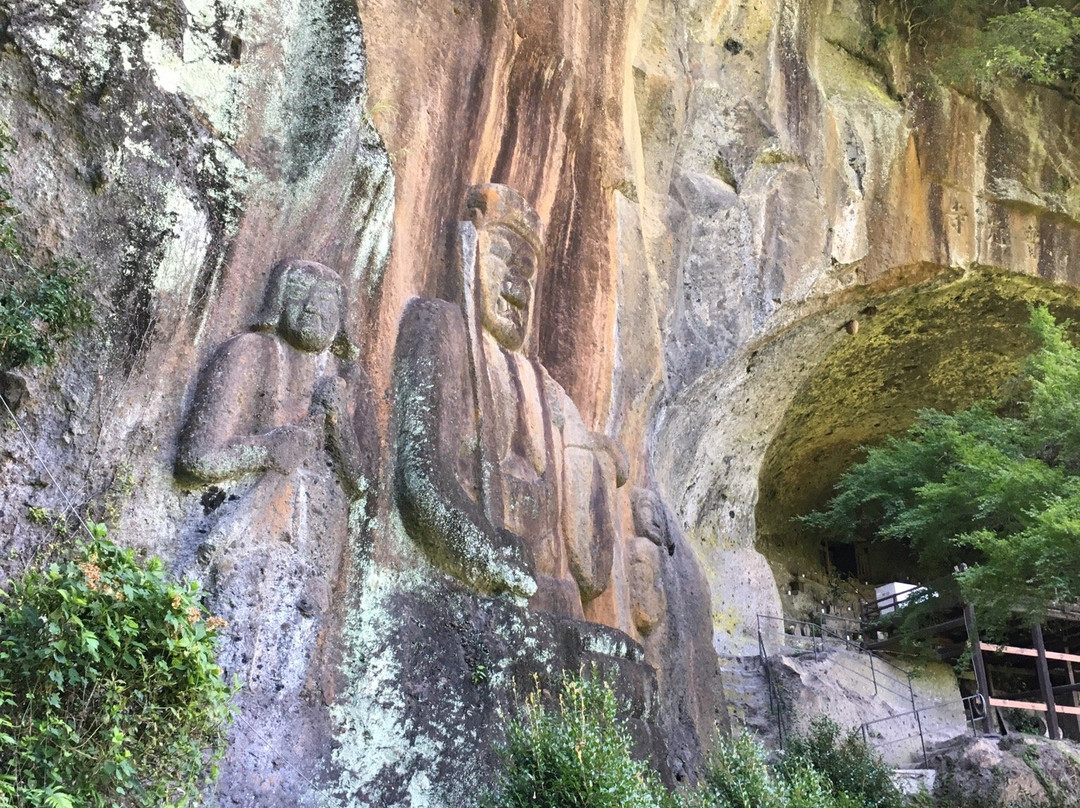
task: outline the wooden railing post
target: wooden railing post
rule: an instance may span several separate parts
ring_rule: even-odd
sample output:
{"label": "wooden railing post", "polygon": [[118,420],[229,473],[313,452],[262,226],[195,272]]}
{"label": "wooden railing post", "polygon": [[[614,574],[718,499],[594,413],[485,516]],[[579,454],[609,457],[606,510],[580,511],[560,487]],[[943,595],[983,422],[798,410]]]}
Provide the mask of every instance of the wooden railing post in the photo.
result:
{"label": "wooden railing post", "polygon": [[988,734],[993,733],[992,706],[990,702],[991,697],[974,610],[972,604],[965,604],[963,611],[965,624],[971,649],[972,663],[975,674],[978,691],[982,697],[984,708],[984,731]]}
{"label": "wooden railing post", "polygon": [[1039,621],[1032,624],[1032,635],[1037,654],[1037,670],[1040,688],[1047,708],[1047,722],[1049,737],[1053,740],[1061,739],[1059,728],[1053,690],[1049,675],[1046,652],[1042,630]]}

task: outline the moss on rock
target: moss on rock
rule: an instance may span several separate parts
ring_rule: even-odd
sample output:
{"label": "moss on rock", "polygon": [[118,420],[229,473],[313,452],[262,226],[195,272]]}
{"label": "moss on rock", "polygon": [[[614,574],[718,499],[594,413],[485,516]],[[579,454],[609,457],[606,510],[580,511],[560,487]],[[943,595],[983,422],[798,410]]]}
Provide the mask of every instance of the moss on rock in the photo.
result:
{"label": "moss on rock", "polygon": [[981,267],[939,275],[934,280],[867,301],[858,318],[857,332],[836,345],[797,392],[767,452],[760,475],[760,495],[757,507],[758,547],[769,556],[820,564],[820,552],[793,517],[823,505],[840,475],[863,456],[860,446],[873,445],[910,427],[919,408],[953,411],[998,395],[1003,384],[1013,377],[1035,344],[1027,328],[1029,306],[1038,303],[1048,304],[1057,319],[1080,319],[1080,292],[1029,277]]}

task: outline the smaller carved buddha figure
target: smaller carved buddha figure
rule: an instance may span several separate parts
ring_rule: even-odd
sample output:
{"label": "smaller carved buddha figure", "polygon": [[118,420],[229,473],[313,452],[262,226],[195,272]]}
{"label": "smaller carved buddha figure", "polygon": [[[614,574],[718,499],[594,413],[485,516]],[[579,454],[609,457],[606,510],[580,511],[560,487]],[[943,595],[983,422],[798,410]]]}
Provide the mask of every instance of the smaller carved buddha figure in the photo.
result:
{"label": "smaller carved buddha figure", "polygon": [[[350,517],[365,508],[365,446],[370,439],[370,388],[345,332],[346,292],[340,276],[333,270],[315,262],[287,259],[272,268],[261,311],[252,330],[233,337],[220,345],[198,378],[194,399],[179,439],[175,472],[184,480],[208,490],[188,499],[200,574],[209,582],[211,608],[229,622],[228,640],[221,645],[218,657],[222,668],[245,683],[237,699],[241,710],[257,710],[272,716],[283,737],[302,740],[331,736],[325,704],[332,701],[337,683],[332,637],[343,578],[341,571],[350,536]],[[261,739],[236,733],[224,776],[245,779],[257,805],[279,805],[273,789],[275,763]]]}
{"label": "smaller carved buddha figure", "polygon": [[180,437],[176,466],[180,475],[199,482],[213,483],[236,479],[255,472],[287,474],[326,447],[342,485],[352,494],[357,485],[361,462],[355,428],[347,411],[356,402],[352,390],[364,375],[353,363],[341,364],[355,352],[344,331],[345,289],[337,272],[316,262],[288,259],[273,267],[262,311],[253,330],[224,342],[201,374],[193,404]]}
{"label": "smaller carved buddha figure", "polygon": [[648,636],[662,620],[667,610],[667,600],[661,568],[667,557],[674,554],[675,549],[664,504],[658,494],[651,489],[635,488],[631,493],[635,536],[627,542],[626,549],[631,613],[634,624],[639,633]]}

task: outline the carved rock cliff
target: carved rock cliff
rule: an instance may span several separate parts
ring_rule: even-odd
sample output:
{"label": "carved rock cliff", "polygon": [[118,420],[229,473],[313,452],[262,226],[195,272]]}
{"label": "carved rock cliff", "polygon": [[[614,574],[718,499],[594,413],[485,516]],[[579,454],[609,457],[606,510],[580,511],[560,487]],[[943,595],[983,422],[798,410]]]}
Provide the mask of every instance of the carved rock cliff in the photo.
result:
{"label": "carved rock cliff", "polygon": [[[593,663],[614,678],[638,746],[670,781],[691,779],[726,713],[714,654],[752,654],[755,615],[809,607],[789,587],[804,560],[820,563],[786,518],[822,493],[860,443],[906,424],[918,406],[966,404],[1007,374],[1024,340],[1003,340],[1032,299],[1075,309],[1080,270],[1080,107],[1047,89],[1002,87],[980,100],[920,83],[921,55],[876,38],[871,6],[851,0],[688,1],[413,0],[111,0],[102,3],[14,0],[0,7],[0,117],[17,144],[6,181],[23,216],[17,225],[41,256],[73,256],[91,267],[96,322],[51,370],[20,370],[28,392],[0,445],[0,581],[31,564],[52,538],[26,511],[96,508],[120,541],[162,556],[174,572],[201,580],[230,626],[221,649],[225,667],[245,683],[231,745],[210,805],[462,805],[488,783],[502,720],[522,690]],[[544,227],[533,275],[495,286],[514,311],[532,312],[524,344],[508,346],[468,318],[492,256],[519,255],[512,237],[497,245],[465,203],[468,188],[484,182],[515,188]],[[401,472],[410,458],[432,473],[487,542],[477,548],[428,542],[403,504]],[[549,572],[570,594],[556,606],[529,605],[530,587],[484,583],[459,559],[472,551]],[[407,439],[423,406],[440,419],[430,452]],[[286,257],[319,265],[291,286],[272,271]],[[547,529],[554,538],[551,557],[513,553]],[[334,322],[325,342],[304,337],[303,316]],[[407,312],[441,321],[410,332]],[[548,472],[557,503],[535,494]],[[449,333],[462,350],[437,361]],[[281,282],[277,317],[263,317]],[[507,225],[528,245],[534,231]]]}

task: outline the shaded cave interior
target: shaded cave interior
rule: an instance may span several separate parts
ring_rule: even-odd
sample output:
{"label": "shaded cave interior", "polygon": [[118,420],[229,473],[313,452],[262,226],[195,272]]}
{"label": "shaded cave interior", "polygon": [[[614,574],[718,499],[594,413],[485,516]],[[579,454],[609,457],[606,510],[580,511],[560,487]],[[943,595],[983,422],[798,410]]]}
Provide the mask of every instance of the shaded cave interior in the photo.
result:
{"label": "shaded cave interior", "polygon": [[806,620],[826,612],[857,618],[859,597],[873,597],[873,586],[895,581],[923,582],[906,547],[898,543],[833,541],[804,526],[796,517],[826,506],[842,473],[865,457],[865,447],[877,445],[909,428],[920,409],[931,408],[951,412],[999,395],[1003,385],[1016,376],[1035,343],[1027,327],[1030,307],[1045,303],[1057,319],[1080,322],[1080,292],[1034,278],[986,268],[944,271],[930,281],[867,299],[858,314],[858,330],[847,339],[838,341],[798,388],[765,453],[759,476],[755,547],[770,562],[787,618]]}

